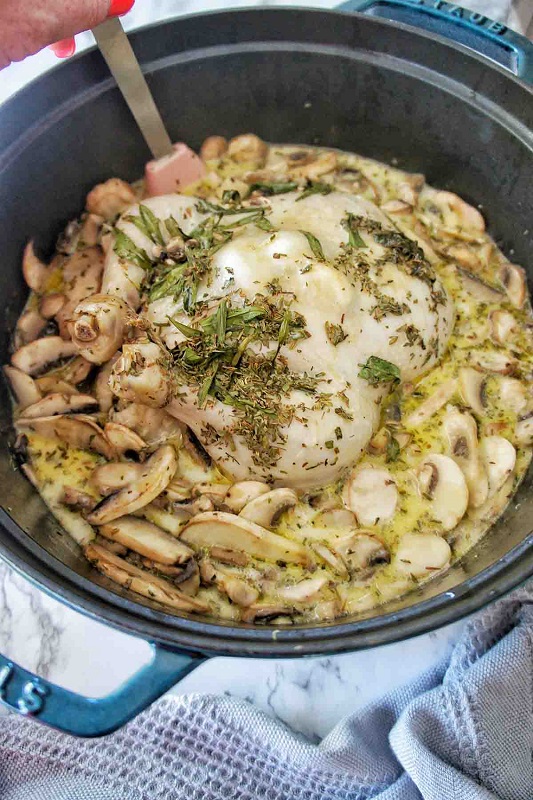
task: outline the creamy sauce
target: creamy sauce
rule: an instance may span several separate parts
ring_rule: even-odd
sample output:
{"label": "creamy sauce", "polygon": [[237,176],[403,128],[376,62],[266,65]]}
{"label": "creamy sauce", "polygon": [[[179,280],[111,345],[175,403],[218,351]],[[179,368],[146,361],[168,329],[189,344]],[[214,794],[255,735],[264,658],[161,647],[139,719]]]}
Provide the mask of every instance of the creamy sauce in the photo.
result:
{"label": "creamy sauce", "polygon": [[[521,433],[521,420],[533,411],[530,301],[515,288],[522,272],[507,273],[508,262],[487,234],[479,213],[454,196],[427,187],[422,178],[350,153],[273,144],[262,164],[237,161],[227,155],[209,162],[208,176],[179,196],[144,201],[162,226],[170,213],[188,234],[213,212],[199,212],[192,197],[227,206],[228,191],[238,191],[244,199],[251,184],[261,185],[254,208],[265,209],[263,228],[243,224],[212,258],[210,272],[202,277],[197,292],[211,312],[230,291],[240,291],[240,308],[257,304],[257,292],[271,281],[294,296],[294,310],[304,317],[307,334],[293,350],[283,345],[289,376],[312,373],[312,361],[342,397],[338,416],[329,402],[317,413],[316,398],[295,390],[301,403],[281,429],[285,446],[276,461],[261,461],[234,420],[247,412],[210,394],[202,407],[199,385],[171,365],[179,345],[197,346],[202,317],[185,309],[183,292],[159,296],[150,302],[150,271],[109,246],[103,280],[105,293],[121,297],[131,284],[140,317],[151,322],[164,358],[151,367],[172,385],[172,392],[156,405],[190,427],[214,460],[209,464],[174,438],[178,451],[173,487],[133,513],[194,550],[193,560],[200,563],[200,578],[192,590],[147,559],[145,551],[118,546],[114,567],[103,564],[89,549],[86,554],[106,575],[159,602],[162,596],[125,573],[128,563],[198,600],[210,614],[229,619],[283,624],[332,618],[372,609],[432,578],[469,550],[501,514],[525,473],[531,458],[530,435]],[[266,481],[270,490],[283,487],[297,492],[297,501],[265,527],[265,536],[276,535],[301,545],[306,558],[258,558],[236,537],[237,563],[220,552],[215,534],[192,535],[188,524],[199,513],[230,515],[225,491],[242,480]],[[107,532],[64,503],[64,486],[100,501],[103,496],[93,474],[108,458],[51,436],[27,420],[19,429],[26,436],[32,478],[51,510],[73,537],[85,547],[97,531],[105,552]],[[464,504],[453,526],[444,523],[437,506],[438,491],[448,477],[439,471],[424,485],[421,469],[434,454],[460,466],[459,492],[477,480],[481,499],[474,502],[474,483],[464,490]],[[118,420],[139,391],[147,358],[134,371],[119,358],[111,383],[115,397],[110,411],[91,415],[101,425]],[[123,216],[116,228],[155,262],[157,242]],[[342,257],[366,261],[364,273],[379,285],[365,291],[360,273],[331,272],[331,264]],[[410,272],[413,262],[393,247],[410,248],[410,242],[431,283]],[[44,295],[63,290],[61,265],[49,274]],[[362,471],[367,475],[386,477],[375,489],[358,489]],[[403,310],[390,311],[383,302],[384,291],[403,302]],[[499,472],[495,446],[510,458],[508,471]],[[474,438],[450,434],[454,425],[470,427]],[[166,441],[164,436],[141,452],[141,462]],[[269,195],[268,188],[292,181],[292,189]],[[442,394],[444,400],[425,414],[426,404]],[[316,413],[316,422],[302,423],[299,417]],[[95,392],[94,372],[85,391]],[[356,219],[350,234],[343,220]],[[294,402],[291,392],[277,406]],[[378,504],[375,518],[365,504]],[[15,407],[15,417],[24,420],[24,410]],[[385,367],[385,380],[374,370]],[[164,241],[173,237],[162,227]]]}

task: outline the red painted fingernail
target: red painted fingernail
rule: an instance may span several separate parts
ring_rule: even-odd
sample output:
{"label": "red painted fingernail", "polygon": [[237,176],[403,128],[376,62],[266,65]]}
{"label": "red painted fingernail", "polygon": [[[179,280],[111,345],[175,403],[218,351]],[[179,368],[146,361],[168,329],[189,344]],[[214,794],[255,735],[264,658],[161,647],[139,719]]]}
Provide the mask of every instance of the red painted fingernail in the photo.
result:
{"label": "red painted fingernail", "polygon": [[66,58],[71,56],[75,53],[76,47],[75,40],[74,37],[61,40],[51,45],[50,44],[50,48],[58,58]]}
{"label": "red painted fingernail", "polygon": [[125,14],[130,11],[134,4],[135,0],[111,0],[108,13],[108,17],[116,16],[120,16]]}

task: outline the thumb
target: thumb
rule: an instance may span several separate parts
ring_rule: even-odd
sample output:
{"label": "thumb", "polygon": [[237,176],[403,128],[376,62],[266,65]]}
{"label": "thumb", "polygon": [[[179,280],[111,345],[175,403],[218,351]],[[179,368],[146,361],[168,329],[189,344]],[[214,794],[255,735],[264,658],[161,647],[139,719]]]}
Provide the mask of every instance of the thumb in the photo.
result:
{"label": "thumb", "polygon": [[34,0],[30,3],[25,3],[18,0],[0,0],[0,69],[37,52],[47,45],[72,36],[77,33],[96,26],[106,18],[110,9],[110,0]]}

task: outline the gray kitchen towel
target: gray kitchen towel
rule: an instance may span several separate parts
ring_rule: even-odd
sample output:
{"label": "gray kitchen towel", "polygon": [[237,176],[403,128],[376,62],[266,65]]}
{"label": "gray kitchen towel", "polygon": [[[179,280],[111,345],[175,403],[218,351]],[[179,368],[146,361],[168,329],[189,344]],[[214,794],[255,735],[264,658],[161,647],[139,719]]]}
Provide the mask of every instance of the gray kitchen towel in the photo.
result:
{"label": "gray kitchen towel", "polygon": [[309,744],[246,702],[220,697],[195,695],[161,700],[116,734],[97,740],[79,740],[44,728],[36,722],[11,715],[0,718],[0,800],[365,800],[372,797],[381,800],[533,800],[533,582],[473,618],[447,664],[338,724],[319,745]]}

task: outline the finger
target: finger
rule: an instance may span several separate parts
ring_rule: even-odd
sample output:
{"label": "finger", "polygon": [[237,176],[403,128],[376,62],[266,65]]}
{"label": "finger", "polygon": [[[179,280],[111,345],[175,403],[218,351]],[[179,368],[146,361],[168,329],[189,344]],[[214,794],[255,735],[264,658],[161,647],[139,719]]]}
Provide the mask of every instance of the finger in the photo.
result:
{"label": "finger", "polygon": [[[73,37],[61,40],[51,45],[50,48],[58,58],[67,58],[71,56],[75,53],[76,47],[75,41]],[[134,4],[135,0],[111,0],[108,12],[108,17],[121,16],[130,11]]]}

